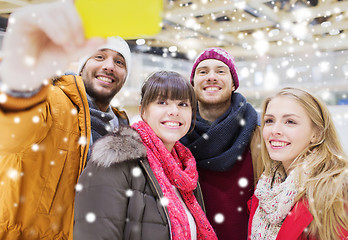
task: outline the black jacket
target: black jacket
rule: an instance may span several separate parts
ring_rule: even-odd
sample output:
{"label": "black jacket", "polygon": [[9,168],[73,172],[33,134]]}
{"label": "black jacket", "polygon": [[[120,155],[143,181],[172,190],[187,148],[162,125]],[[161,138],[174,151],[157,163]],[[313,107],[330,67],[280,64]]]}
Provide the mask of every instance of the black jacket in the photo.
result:
{"label": "black jacket", "polygon": [[[118,132],[106,136],[98,140],[93,146],[91,158],[83,172],[79,180],[75,202],[75,211],[74,240],[120,239],[131,240],[162,240],[171,239],[168,209],[160,203],[161,197],[163,197],[163,193],[147,160],[145,146],[143,145],[137,132],[129,127],[121,127]],[[203,208],[203,201],[199,185],[195,192],[197,200]]]}

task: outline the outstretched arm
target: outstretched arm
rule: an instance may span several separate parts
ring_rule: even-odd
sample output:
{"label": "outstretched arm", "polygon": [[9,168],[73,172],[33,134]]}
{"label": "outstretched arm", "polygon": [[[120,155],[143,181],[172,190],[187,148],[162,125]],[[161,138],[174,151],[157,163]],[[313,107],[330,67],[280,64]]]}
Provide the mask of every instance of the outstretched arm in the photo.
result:
{"label": "outstretched arm", "polygon": [[38,5],[22,8],[10,15],[7,31],[3,41],[3,60],[1,64],[1,79],[4,86],[2,89],[7,89],[19,91],[31,91],[40,87],[45,80],[64,71],[69,63],[81,56],[94,51],[99,45],[103,43],[103,39],[94,39],[86,40],[80,17],[71,1],[66,1]]}

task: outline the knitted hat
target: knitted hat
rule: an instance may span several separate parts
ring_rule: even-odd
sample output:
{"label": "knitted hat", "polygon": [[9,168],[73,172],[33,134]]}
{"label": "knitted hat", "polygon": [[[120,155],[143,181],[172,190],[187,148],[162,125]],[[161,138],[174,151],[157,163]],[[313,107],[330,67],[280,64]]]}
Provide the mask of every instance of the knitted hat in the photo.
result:
{"label": "knitted hat", "polygon": [[[105,49],[109,49],[117,52],[121,54],[125,60],[126,64],[127,73],[126,80],[128,79],[130,73],[131,59],[131,54],[130,49],[126,41],[120,37],[108,37],[106,41],[106,44],[101,46],[98,50]],[[86,56],[82,58],[79,60],[78,73],[80,75],[86,63],[91,56]]]}
{"label": "knitted hat", "polygon": [[193,85],[193,80],[197,66],[199,63],[207,59],[215,59],[221,61],[226,64],[229,68],[233,79],[235,90],[239,87],[239,81],[235,65],[234,58],[226,51],[220,48],[215,47],[213,48],[209,48],[203,51],[196,59],[193,66],[190,79],[191,84]]}

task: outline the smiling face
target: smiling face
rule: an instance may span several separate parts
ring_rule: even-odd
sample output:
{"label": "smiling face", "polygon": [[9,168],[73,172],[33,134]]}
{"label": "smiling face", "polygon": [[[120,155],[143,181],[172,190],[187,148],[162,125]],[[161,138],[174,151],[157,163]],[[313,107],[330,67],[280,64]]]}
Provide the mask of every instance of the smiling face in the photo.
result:
{"label": "smiling face", "polygon": [[97,105],[100,104],[108,106],[113,97],[118,93],[124,84],[127,74],[126,62],[122,55],[112,50],[108,49],[99,50],[88,59],[82,71],[81,75],[85,85],[87,93],[96,101]]}
{"label": "smiling face", "polygon": [[193,80],[194,84],[194,87],[197,98],[198,101],[203,104],[223,104],[225,103],[229,105],[230,103],[232,93],[235,89],[233,82],[231,73],[229,68],[224,62],[214,59],[206,59],[198,64],[195,73]]}
{"label": "smiling face", "polygon": [[192,115],[192,110],[189,98],[188,100],[183,100],[157,99],[157,100],[148,104],[143,110],[141,115],[143,120],[152,128],[155,133],[162,141],[167,149],[171,151],[176,141],[182,138],[188,131],[190,127],[191,123]]}
{"label": "smiling face", "polygon": [[305,110],[296,100],[285,96],[277,96],[268,103],[264,116],[263,137],[269,155],[272,160],[283,162],[282,163],[285,169],[288,173],[289,167],[296,157],[308,147],[315,139],[315,133],[312,122]]}

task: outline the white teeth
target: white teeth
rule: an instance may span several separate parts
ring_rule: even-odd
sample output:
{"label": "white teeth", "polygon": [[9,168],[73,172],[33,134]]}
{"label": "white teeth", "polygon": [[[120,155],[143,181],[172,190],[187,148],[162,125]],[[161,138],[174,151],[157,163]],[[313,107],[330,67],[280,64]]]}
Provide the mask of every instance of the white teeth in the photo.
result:
{"label": "white teeth", "polygon": [[272,141],[271,144],[272,146],[279,147],[283,147],[287,145],[285,142],[278,142]]}
{"label": "white teeth", "polygon": [[111,83],[112,81],[112,80],[106,77],[99,76],[98,78],[97,76],[97,79],[105,82]]}
{"label": "white teeth", "polygon": [[208,87],[204,90],[209,91],[215,91],[220,89],[217,87]]}
{"label": "white teeth", "polygon": [[173,127],[179,126],[179,123],[177,122],[165,122],[164,124],[168,126]]}

